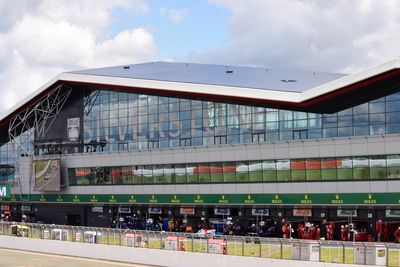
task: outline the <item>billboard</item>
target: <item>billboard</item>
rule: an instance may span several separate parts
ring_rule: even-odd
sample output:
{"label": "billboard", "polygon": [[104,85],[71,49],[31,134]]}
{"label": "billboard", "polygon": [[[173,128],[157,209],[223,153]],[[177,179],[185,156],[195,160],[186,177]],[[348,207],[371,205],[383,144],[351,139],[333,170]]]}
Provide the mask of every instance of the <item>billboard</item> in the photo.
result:
{"label": "billboard", "polygon": [[337,217],[357,217],[357,210],[351,209],[337,209]]}
{"label": "billboard", "polygon": [[43,160],[33,160],[33,166],[35,181],[34,191],[54,192],[58,192],[61,188],[60,165],[60,159],[47,159]]}
{"label": "billboard", "polygon": [[386,209],[386,216],[387,218],[392,217],[399,218],[400,216],[400,210],[398,210]]}
{"label": "billboard", "polygon": [[310,209],[300,209],[294,208],[293,211],[293,216],[300,217],[308,217],[312,216],[312,210]]}
{"label": "billboard", "polygon": [[148,209],[148,213],[151,214],[162,214],[162,209],[159,207],[149,207]]}
{"label": "billboard", "polygon": [[261,208],[253,208],[252,211],[252,215],[255,216],[269,216],[269,209]]}
{"label": "billboard", "polygon": [[180,214],[185,215],[183,214],[190,215],[194,215],[195,213],[195,209],[192,207],[181,207],[180,210]]}
{"label": "billboard", "polygon": [[78,117],[76,118],[68,118],[67,121],[67,132],[68,140],[71,142],[75,142],[79,141],[80,135],[80,118]]}
{"label": "billboard", "polygon": [[214,211],[214,215],[230,215],[230,209],[228,208],[215,208]]}
{"label": "billboard", "polygon": [[131,207],[118,207],[118,212],[121,213],[129,213],[127,214],[131,213]]}

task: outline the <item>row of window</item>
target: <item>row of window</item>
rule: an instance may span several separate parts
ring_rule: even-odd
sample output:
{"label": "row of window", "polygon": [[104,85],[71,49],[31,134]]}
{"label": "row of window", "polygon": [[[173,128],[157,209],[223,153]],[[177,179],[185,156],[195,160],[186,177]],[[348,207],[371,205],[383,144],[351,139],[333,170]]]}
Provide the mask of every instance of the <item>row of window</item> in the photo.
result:
{"label": "row of window", "polygon": [[164,184],[187,183],[262,182],[316,181],[382,179],[400,179],[400,155],[384,155],[382,156],[357,157],[311,159],[292,159],[253,161],[227,162],[203,163],[148,165],[108,167],[74,168],[68,169],[69,185],[102,184]]}
{"label": "row of window", "polygon": [[33,146],[32,144],[34,136],[33,131],[34,130],[30,130],[18,136],[16,142],[15,147],[17,151],[15,153],[14,150],[14,145],[9,141],[0,146],[0,164],[14,164],[14,159],[15,155],[19,155],[24,154],[32,150]]}
{"label": "row of window", "polygon": [[259,142],[267,142],[285,140],[308,139],[400,133],[400,92],[365,103],[334,114],[320,114],[242,105],[147,95],[124,92],[113,92],[101,90],[94,91],[87,97],[91,102],[86,108],[84,119],[84,143],[106,141],[103,151],[118,151],[120,142],[124,149],[140,149],[183,146],[194,146]]}

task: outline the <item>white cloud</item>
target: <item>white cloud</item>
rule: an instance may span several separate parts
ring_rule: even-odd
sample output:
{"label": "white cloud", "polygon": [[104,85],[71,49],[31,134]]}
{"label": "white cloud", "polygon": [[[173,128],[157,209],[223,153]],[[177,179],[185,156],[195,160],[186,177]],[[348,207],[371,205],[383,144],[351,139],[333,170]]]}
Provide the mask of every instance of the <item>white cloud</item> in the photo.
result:
{"label": "white cloud", "polygon": [[170,10],[169,15],[170,15],[170,19],[175,23],[178,23],[182,21],[187,15],[189,11],[189,9],[187,8],[185,9],[180,10],[174,9]]}
{"label": "white cloud", "polygon": [[159,11],[161,16],[168,15],[169,19],[174,23],[177,24],[179,23],[186,18],[189,12],[189,10],[188,8],[182,9],[169,9],[162,7]]}
{"label": "white cloud", "polygon": [[[122,32],[118,34],[115,38],[107,40],[104,42],[97,45],[94,54],[93,58],[95,62],[91,63],[89,62],[86,64],[90,65],[95,64],[106,65],[112,62],[115,64],[133,63],[135,62],[142,61],[149,58],[155,54],[156,50],[152,34],[142,28],[138,28],[131,30]],[[113,52],[117,50],[119,52],[116,54]],[[139,53],[136,51],[140,51]]]}
{"label": "white cloud", "polygon": [[13,5],[7,5],[8,1],[0,2],[0,20],[0,89],[4,97],[0,99],[0,113],[11,107],[20,99],[36,89],[62,71],[132,63],[152,59],[157,50],[152,33],[143,28],[135,28],[123,31],[111,37],[108,28],[113,21],[112,12],[114,8],[125,8],[132,12],[143,13],[149,11],[146,3],[140,0],[126,1],[99,1],[95,0],[83,1],[69,1],[65,0],[57,1],[48,0],[36,1],[17,1],[15,6],[19,12],[14,12]]}
{"label": "white cloud", "polygon": [[400,1],[392,0],[385,1],[373,0],[355,0],[351,1],[343,0],[320,1],[310,0],[292,0],[268,1],[250,0],[246,1],[236,0],[210,0],[210,3],[230,10],[232,15],[227,24],[229,35],[223,45],[206,52],[199,52],[195,51],[187,55],[187,60],[192,61],[267,66],[277,68],[354,72],[386,61],[400,55],[400,17],[397,13],[400,9]]}

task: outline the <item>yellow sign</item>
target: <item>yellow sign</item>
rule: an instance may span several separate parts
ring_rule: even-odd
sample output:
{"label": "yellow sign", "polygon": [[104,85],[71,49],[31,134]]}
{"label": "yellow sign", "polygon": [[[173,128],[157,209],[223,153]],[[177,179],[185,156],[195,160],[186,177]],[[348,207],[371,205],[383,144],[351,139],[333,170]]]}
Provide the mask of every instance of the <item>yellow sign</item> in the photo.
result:
{"label": "yellow sign", "polygon": [[75,202],[80,202],[80,200],[77,195],[75,195],[72,201]]}
{"label": "yellow sign", "polygon": [[174,195],[172,200],[171,198],[171,203],[180,203],[180,200],[176,198],[178,197],[175,195]]}
{"label": "yellow sign", "polygon": [[194,203],[203,203],[204,202],[201,198],[199,194],[198,196],[197,194],[196,199],[194,199]]}
{"label": "yellow sign", "polygon": [[129,198],[128,202],[132,203],[136,203],[136,200],[133,195]]}
{"label": "yellow sign", "polygon": [[114,196],[113,194],[109,200],[110,203],[115,203],[116,201],[115,197]]}
{"label": "yellow sign", "polygon": [[310,199],[308,199],[308,195],[306,194],[305,193],[304,197],[305,198],[300,201],[302,205],[303,204],[312,204],[312,200]]}
{"label": "yellow sign", "polygon": [[282,204],[282,200],[280,198],[279,200],[279,195],[277,194],[275,194],[274,199],[273,198],[271,202],[274,204]]}
{"label": "yellow sign", "polygon": [[228,201],[229,200],[225,199],[225,195],[223,195],[222,195],[220,200],[219,198],[219,203],[228,203]]}
{"label": "yellow sign", "polygon": [[331,200],[331,203],[334,204],[342,204],[344,203],[342,199],[341,200],[339,194],[336,194],[335,197],[335,199]]}
{"label": "yellow sign", "polygon": [[95,195],[93,195],[91,199],[91,202],[98,202],[98,201]]}
{"label": "yellow sign", "polygon": [[368,199],[366,199],[363,201],[365,205],[366,204],[376,204],[377,202],[375,198],[374,200],[372,194],[368,194]]}
{"label": "yellow sign", "polygon": [[155,196],[153,194],[151,198],[149,201],[151,203],[157,203],[158,202],[156,198],[155,200]]}
{"label": "yellow sign", "polygon": [[246,200],[244,200],[245,204],[254,204],[254,202],[255,204],[254,199],[251,199],[251,195],[250,194],[248,195]]}

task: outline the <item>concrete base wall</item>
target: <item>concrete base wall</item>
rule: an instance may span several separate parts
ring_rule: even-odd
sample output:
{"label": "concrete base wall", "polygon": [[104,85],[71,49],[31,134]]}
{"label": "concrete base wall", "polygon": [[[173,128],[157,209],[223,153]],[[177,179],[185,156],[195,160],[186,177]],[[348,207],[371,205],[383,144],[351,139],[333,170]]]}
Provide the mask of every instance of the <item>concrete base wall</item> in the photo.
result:
{"label": "concrete base wall", "polygon": [[220,255],[172,251],[125,247],[106,245],[81,243],[54,241],[56,240],[45,240],[6,236],[0,236],[0,247],[5,248],[71,256],[91,258],[132,263],[146,264],[160,266],[187,267],[185,266],[198,267],[210,266],[233,267],[251,266],[290,267],[360,267],[360,265],[354,265],[334,264],[315,262],[282,260],[259,258]]}

